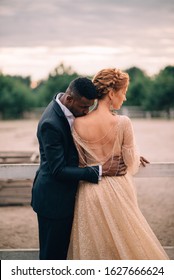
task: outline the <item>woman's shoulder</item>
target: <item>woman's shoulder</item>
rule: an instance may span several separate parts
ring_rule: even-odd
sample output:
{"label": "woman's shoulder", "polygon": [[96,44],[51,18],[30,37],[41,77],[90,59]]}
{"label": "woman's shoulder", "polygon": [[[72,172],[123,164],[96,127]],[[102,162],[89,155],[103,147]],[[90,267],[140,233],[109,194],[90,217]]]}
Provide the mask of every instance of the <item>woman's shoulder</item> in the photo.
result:
{"label": "woman's shoulder", "polygon": [[91,122],[93,122],[94,118],[93,114],[91,113],[87,113],[89,114],[80,117],[76,117],[74,121],[74,125],[77,127],[81,126],[80,127],[84,125],[84,123],[87,124]]}
{"label": "woman's shoulder", "polygon": [[119,114],[120,122],[125,123],[131,123],[131,120],[128,116],[124,115],[120,115]]}
{"label": "woman's shoulder", "polygon": [[88,127],[88,120],[87,116],[81,116],[83,117],[79,117],[75,118],[73,125],[73,131],[77,134],[82,138],[84,138],[85,134],[86,136],[86,131]]}
{"label": "woman's shoulder", "polygon": [[120,119],[119,124],[120,129],[124,131],[131,128],[132,126],[132,122],[130,118],[128,116],[124,115],[120,115],[119,118]]}
{"label": "woman's shoulder", "polygon": [[79,117],[75,119],[73,127],[75,131],[81,139],[87,140],[91,138],[92,137],[93,139],[93,134],[96,134],[96,130],[99,124],[98,123],[95,114],[94,114],[91,112],[84,116],[80,117]]}
{"label": "woman's shoulder", "polygon": [[87,120],[86,116],[81,116],[83,117],[76,117],[74,121],[74,125],[73,123],[74,128],[78,129],[84,126],[84,123],[88,122],[87,121]]}

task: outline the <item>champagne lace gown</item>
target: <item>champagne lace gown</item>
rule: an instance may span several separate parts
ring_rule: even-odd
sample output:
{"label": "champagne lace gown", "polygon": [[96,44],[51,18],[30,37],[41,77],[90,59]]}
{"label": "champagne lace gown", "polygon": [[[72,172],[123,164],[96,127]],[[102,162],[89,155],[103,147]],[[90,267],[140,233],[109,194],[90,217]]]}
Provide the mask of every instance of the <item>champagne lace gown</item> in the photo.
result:
{"label": "champagne lace gown", "polygon": [[[86,182],[80,182],[76,199],[75,213],[74,218],[68,255],[68,259],[83,260],[148,260],[169,259],[138,207],[136,191],[131,176],[137,172],[140,164],[139,157],[135,144],[132,126],[128,117],[117,115],[115,124],[104,136],[97,141],[88,142],[81,139],[74,129],[73,135],[80,157],[80,164],[83,166],[89,165],[102,164],[115,155],[122,155],[128,168],[128,172],[125,176],[115,177],[111,177],[107,176],[103,177],[99,184],[94,184]],[[103,150],[107,149],[104,158],[99,157],[101,145]],[[107,148],[112,142],[112,148],[109,153]]]}

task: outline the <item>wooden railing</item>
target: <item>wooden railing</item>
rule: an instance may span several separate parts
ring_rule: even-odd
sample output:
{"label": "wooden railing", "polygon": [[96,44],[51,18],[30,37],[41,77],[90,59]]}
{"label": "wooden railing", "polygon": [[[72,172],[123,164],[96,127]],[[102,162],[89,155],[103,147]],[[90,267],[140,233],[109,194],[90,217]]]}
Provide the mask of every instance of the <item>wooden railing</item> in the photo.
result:
{"label": "wooden railing", "polygon": [[0,155],[0,164],[5,164],[22,163],[38,163],[39,161],[39,156],[38,152],[30,152],[20,151],[22,152],[16,151],[18,152],[13,151],[3,152],[1,150]]}
{"label": "wooden railing", "polygon": [[[38,169],[39,165],[40,164],[0,164],[0,180],[21,180],[28,179],[32,180],[34,178],[36,170]],[[143,178],[148,177],[174,177],[174,162],[170,162],[164,163],[152,163],[145,166],[147,167],[140,166],[139,170],[135,177],[139,177]]]}

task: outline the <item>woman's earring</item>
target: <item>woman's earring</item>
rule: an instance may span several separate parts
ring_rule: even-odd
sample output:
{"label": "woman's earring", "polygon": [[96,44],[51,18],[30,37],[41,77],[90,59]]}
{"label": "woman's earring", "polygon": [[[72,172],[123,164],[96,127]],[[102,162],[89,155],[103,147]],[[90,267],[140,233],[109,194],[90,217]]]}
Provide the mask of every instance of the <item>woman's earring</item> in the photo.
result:
{"label": "woman's earring", "polygon": [[115,112],[112,101],[111,99],[110,106],[110,111],[114,116],[115,114]]}

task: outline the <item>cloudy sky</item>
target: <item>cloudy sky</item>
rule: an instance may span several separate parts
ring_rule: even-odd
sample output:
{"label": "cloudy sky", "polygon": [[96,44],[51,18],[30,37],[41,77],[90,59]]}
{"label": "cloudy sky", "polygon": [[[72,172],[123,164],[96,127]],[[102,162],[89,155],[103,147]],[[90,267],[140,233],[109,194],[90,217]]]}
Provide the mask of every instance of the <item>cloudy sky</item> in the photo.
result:
{"label": "cloudy sky", "polygon": [[70,66],[80,74],[87,75],[92,75],[99,70],[106,67],[116,67],[123,70],[130,67],[135,66],[139,67],[150,75],[158,73],[158,71],[167,65],[174,65],[174,0],[168,0],[77,0],[0,0],[0,70],[6,74],[19,74],[24,76],[29,75],[35,80],[45,78],[56,66],[62,62],[66,65]]}

